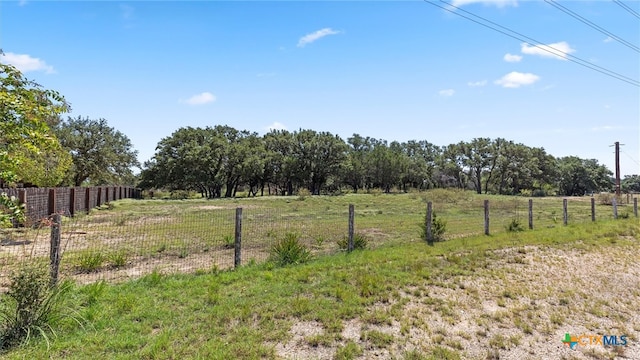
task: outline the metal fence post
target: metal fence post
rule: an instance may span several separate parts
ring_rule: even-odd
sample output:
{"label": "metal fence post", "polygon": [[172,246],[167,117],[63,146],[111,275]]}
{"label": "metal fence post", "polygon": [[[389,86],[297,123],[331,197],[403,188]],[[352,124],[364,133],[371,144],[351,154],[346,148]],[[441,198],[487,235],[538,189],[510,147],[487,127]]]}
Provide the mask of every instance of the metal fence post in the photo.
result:
{"label": "metal fence post", "polygon": [[529,229],[533,230],[533,199],[529,199],[528,202],[528,221]]}
{"label": "metal fence post", "polygon": [[563,225],[565,225],[565,227],[568,223],[568,201],[565,197],[565,199],[563,199]]}
{"label": "metal fence post", "polygon": [[234,254],[234,267],[238,268],[241,264],[241,249],[242,227],[242,208],[236,208],[235,223],[235,231]]}
{"label": "metal fence post", "polygon": [[349,208],[348,227],[348,242],[347,251],[349,252],[353,251],[354,247],[354,219],[355,215],[354,206],[353,204],[349,204]]}
{"label": "metal fence post", "polygon": [[591,201],[591,216],[592,222],[594,222],[596,221],[595,208],[595,200],[592,196]]}
{"label": "metal fence post", "polygon": [[433,238],[432,219],[432,203],[430,200],[427,204],[427,211],[425,220],[426,234],[426,240],[429,244],[433,244],[434,240]]}

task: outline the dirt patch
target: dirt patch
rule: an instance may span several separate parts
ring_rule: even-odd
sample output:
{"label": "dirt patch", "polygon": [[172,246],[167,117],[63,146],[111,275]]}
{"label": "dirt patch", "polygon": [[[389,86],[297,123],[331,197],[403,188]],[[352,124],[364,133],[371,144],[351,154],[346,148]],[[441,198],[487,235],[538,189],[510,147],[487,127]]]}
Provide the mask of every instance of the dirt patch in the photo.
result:
{"label": "dirt patch", "polygon": [[[623,239],[627,242],[622,246],[609,246],[603,249],[555,248],[522,247],[497,251],[484,267],[474,270],[474,274],[427,282],[403,290],[391,303],[377,304],[368,308],[365,312],[384,311],[395,304],[400,304],[403,311],[388,324],[376,325],[368,324],[361,318],[344,321],[340,340],[329,346],[309,347],[306,342],[291,341],[283,347],[275,347],[279,356],[286,359],[332,359],[337,349],[349,340],[356,342],[363,352],[359,359],[382,359],[403,358],[406,350],[428,354],[437,346],[458,354],[464,359],[640,359],[640,265],[637,260],[640,256],[640,245],[634,240]],[[562,342],[566,335],[575,336],[627,336],[627,346],[577,345],[574,350]],[[366,339],[366,332],[374,330],[393,336],[394,343],[383,348],[372,346]],[[296,337],[301,323],[294,323],[292,339]]]}

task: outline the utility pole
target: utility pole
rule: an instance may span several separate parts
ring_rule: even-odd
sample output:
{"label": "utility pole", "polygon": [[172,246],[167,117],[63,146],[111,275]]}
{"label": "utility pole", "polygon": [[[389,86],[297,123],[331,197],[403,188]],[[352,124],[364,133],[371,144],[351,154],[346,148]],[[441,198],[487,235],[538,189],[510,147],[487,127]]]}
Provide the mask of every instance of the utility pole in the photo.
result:
{"label": "utility pole", "polygon": [[620,174],[620,159],[619,155],[620,151],[620,145],[622,145],[618,142],[614,142],[615,150],[615,192],[617,197],[620,197],[621,193]]}

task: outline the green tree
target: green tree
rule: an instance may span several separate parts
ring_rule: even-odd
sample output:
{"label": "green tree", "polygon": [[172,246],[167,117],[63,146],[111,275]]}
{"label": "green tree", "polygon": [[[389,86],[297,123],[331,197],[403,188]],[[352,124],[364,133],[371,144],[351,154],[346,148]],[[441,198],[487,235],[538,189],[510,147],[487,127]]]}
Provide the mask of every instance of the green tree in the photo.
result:
{"label": "green tree", "polygon": [[636,193],[640,192],[640,175],[627,175],[622,179],[621,183],[621,187],[622,191],[627,192],[636,192]]}
{"label": "green tree", "polygon": [[119,131],[108,126],[106,119],[92,119],[79,117],[77,118],[69,118],[56,126],[54,130],[62,146],[71,153],[73,164],[68,182],[76,186],[80,186],[84,184],[98,185],[111,184],[123,184],[132,182],[133,176],[132,167],[140,167],[137,158],[137,152],[133,148],[130,139]]}
{"label": "green tree", "polygon": [[339,168],[345,159],[348,146],[339,136],[324,132],[318,133],[312,130],[301,130],[298,132],[294,133],[294,145],[293,152],[296,171],[296,177],[299,181],[301,185],[306,187],[312,194],[319,195],[330,176],[338,173]]}
{"label": "green tree", "polygon": [[156,148],[156,152],[152,159],[145,163],[139,186],[146,189],[151,188],[165,188],[171,190],[192,190],[199,191],[203,197],[211,198],[220,197],[224,183],[223,167],[224,165],[226,140],[221,133],[212,128],[199,128],[185,127],[177,130],[168,137],[161,139]]}
{"label": "green tree", "polygon": [[596,159],[582,159],[576,156],[569,156],[558,159],[558,187],[561,194],[567,196],[581,196],[591,192],[608,191],[612,190],[613,184],[611,177],[613,173],[604,165],[600,165]]}
{"label": "green tree", "polygon": [[44,89],[38,84],[25,78],[20,71],[9,64],[0,64],[0,182],[11,183],[24,179],[20,179],[19,169],[22,164],[37,156],[43,151],[54,152],[59,145],[55,136],[50,130],[48,123],[54,123],[60,114],[69,111],[69,105],[59,93],[51,90]]}

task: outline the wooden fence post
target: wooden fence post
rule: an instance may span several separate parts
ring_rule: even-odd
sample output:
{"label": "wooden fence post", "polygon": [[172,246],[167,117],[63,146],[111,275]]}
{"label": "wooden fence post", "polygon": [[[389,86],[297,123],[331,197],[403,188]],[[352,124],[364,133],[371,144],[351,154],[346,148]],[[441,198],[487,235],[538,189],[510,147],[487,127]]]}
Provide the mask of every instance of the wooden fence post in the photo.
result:
{"label": "wooden fence post", "polygon": [[48,199],[48,211],[49,215],[54,214],[56,211],[56,193],[54,188],[50,188],[49,190]]}
{"label": "wooden fence post", "polygon": [[53,287],[57,285],[59,272],[59,268],[61,253],[60,255],[61,232],[61,214],[53,214],[52,218],[50,242],[50,286]]}
{"label": "wooden fence post", "polygon": [[347,251],[349,252],[353,251],[354,247],[354,220],[355,216],[354,205],[349,203],[348,231],[348,238]]}
{"label": "wooden fence post", "polygon": [[484,200],[484,231],[485,235],[489,235],[490,234],[489,227],[489,200]]}
{"label": "wooden fence post", "polygon": [[25,189],[20,189],[18,192],[18,199],[21,205],[22,204],[24,206],[25,216],[27,212],[27,194]]}
{"label": "wooden fence post", "polygon": [[70,196],[69,213],[72,218],[75,214],[75,210],[76,194],[75,188],[70,188]]}
{"label": "wooden fence post", "polygon": [[238,267],[241,266],[241,248],[242,226],[242,208],[236,208],[235,225],[235,231],[234,254],[234,267]]}
{"label": "wooden fence post", "polygon": [[91,190],[88,186],[85,190],[85,210],[87,214],[89,213],[91,206],[90,198]]}
{"label": "wooden fence post", "polygon": [[591,200],[591,216],[592,222],[594,222],[596,221],[595,208],[595,198],[592,197]]}
{"label": "wooden fence post", "polygon": [[633,200],[634,206],[633,204],[633,209],[635,217],[638,217],[638,201],[637,197],[634,197]]}
{"label": "wooden fence post", "polygon": [[102,189],[103,188],[99,187],[97,189],[97,198],[96,207],[100,207],[101,206],[102,196]]}
{"label": "wooden fence post", "polygon": [[533,229],[533,199],[529,199],[528,202],[528,221],[529,229]]}
{"label": "wooden fence post", "polygon": [[427,211],[425,220],[426,234],[426,239],[427,243],[431,245],[434,241],[433,237],[432,220],[433,212],[432,207],[432,203],[430,200],[427,204]]}
{"label": "wooden fence post", "polygon": [[565,225],[565,227],[568,223],[568,201],[565,197],[565,199],[563,199],[563,225]]}
{"label": "wooden fence post", "polygon": [[613,213],[614,220],[618,218],[618,211],[617,200],[615,196],[612,201]]}

